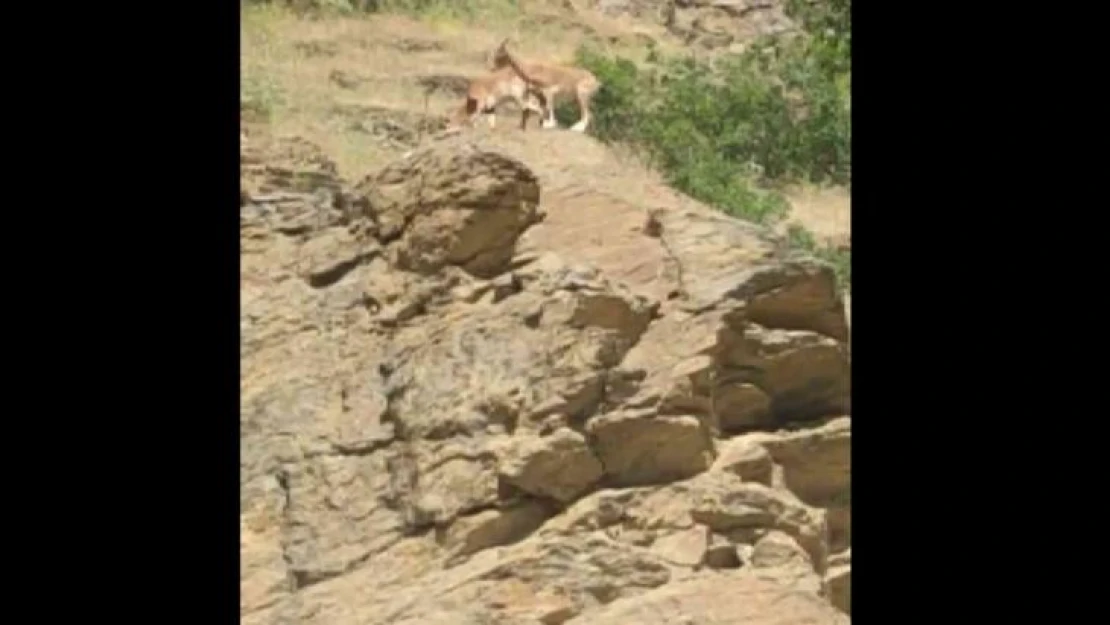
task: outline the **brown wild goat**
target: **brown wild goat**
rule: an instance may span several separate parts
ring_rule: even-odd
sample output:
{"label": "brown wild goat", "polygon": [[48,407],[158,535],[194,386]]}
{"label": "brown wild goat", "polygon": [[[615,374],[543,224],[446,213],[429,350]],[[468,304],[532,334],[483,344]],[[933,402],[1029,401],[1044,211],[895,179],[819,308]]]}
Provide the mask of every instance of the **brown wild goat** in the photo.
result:
{"label": "brown wild goat", "polygon": [[510,38],[506,38],[497,48],[491,58],[491,67],[497,72],[507,67],[513,69],[519,76],[544,95],[545,101],[544,129],[558,127],[554,114],[554,105],[558,96],[576,98],[579,107],[580,119],[569,129],[580,132],[584,132],[590,121],[590,101],[602,85],[592,72],[582,68],[538,62],[519,61],[509,53],[506,46]]}
{"label": "brown wild goat", "polygon": [[450,127],[457,127],[472,124],[480,115],[485,115],[490,128],[494,128],[496,124],[496,106],[505,99],[515,100],[521,108],[521,130],[526,129],[529,111],[534,111],[543,119],[549,107],[543,92],[536,89],[510,67],[496,70],[484,75],[475,77],[470,80],[465,101],[451,116]]}

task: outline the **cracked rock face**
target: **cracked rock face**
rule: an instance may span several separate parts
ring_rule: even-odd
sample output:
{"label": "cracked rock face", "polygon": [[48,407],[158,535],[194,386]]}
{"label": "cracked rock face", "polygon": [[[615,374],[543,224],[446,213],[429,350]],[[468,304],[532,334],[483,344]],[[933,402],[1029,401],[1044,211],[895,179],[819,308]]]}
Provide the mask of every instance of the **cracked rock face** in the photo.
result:
{"label": "cracked rock face", "polygon": [[[684,209],[659,213],[676,255],[686,266],[687,295],[680,302],[663,301],[613,278],[614,258],[600,267],[558,247],[518,249],[522,237],[562,204],[544,205],[542,187],[550,174],[487,145],[443,145],[410,155],[350,187],[337,179],[325,156],[298,140],[245,154],[241,223],[241,620],[248,624],[410,624],[841,623],[847,622],[850,575],[850,384],[846,323],[828,268],[815,262],[735,255],[752,228]],[[537,240],[564,241],[565,216]]]}
{"label": "cracked rock face", "polygon": [[532,495],[548,498],[565,503],[573,502],[577,497],[599,481],[604,476],[604,467],[593,452],[584,436],[568,428],[562,428],[546,437],[520,437],[510,451],[503,456],[502,474],[506,482]]}
{"label": "cracked rock face", "polygon": [[374,221],[380,239],[398,242],[391,249],[393,265],[402,270],[431,275],[447,265],[459,266],[475,276],[490,277],[500,274],[511,257],[516,240],[526,227],[538,221],[539,186],[534,174],[518,161],[490,151],[456,152],[425,150],[393,163],[355,185],[355,206],[361,216]]}

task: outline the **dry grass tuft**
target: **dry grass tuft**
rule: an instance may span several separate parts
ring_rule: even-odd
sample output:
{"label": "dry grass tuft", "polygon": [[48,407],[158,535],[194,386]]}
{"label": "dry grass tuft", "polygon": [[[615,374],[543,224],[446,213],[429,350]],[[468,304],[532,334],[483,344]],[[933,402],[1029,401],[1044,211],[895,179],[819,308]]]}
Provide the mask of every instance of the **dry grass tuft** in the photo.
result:
{"label": "dry grass tuft", "polygon": [[849,191],[841,186],[819,187],[809,185],[792,187],[783,191],[791,206],[791,217],[781,225],[783,232],[792,223],[796,222],[803,226],[819,239],[839,244],[847,242],[851,227],[851,200]]}

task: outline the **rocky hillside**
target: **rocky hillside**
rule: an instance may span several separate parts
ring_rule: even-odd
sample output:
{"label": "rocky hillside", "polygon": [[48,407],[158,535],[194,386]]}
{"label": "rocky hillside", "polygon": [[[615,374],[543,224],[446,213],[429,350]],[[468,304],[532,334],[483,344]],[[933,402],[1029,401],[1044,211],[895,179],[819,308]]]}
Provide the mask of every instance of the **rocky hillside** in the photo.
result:
{"label": "rocky hillside", "polygon": [[[662,53],[709,58],[727,56],[746,49],[755,36],[780,33],[788,38],[799,30],[784,10],[782,0],[470,0],[378,0],[380,6],[426,6],[426,13],[415,17],[394,13],[303,18],[273,5],[246,4],[241,32],[241,112],[244,125],[252,132],[305,138],[320,146],[334,160],[341,178],[354,181],[418,145],[427,134],[442,126],[446,113],[458,106],[469,77],[485,71],[488,54],[504,37],[511,36],[518,54],[536,60],[572,62],[581,46],[590,46],[639,61]],[[791,218],[780,224],[799,223],[821,240],[837,246],[850,245],[850,194],[841,186],[787,185],[784,190],[791,207]],[[349,0],[300,0],[309,3],[345,3]],[[506,102],[501,111],[511,117],[513,105]],[[498,132],[514,124],[507,116]]]}
{"label": "rocky hillside", "polygon": [[[296,623],[310,625],[801,624],[850,623],[850,325],[830,266],[791,250],[776,232],[728,217],[665,186],[656,174],[586,134],[498,128],[432,141],[421,128],[381,102],[402,92],[377,90],[376,115],[320,117],[337,105],[306,82],[298,93],[290,76],[333,76],[330,90],[353,91],[334,82],[357,72],[341,60],[367,20],[351,20],[349,32],[332,21],[303,22],[299,46],[318,30],[311,56],[331,62],[283,65],[281,47],[244,53],[244,64],[270,68],[292,106],[244,124],[241,148],[241,613],[244,624]],[[383,17],[393,30],[367,46],[397,50],[398,41],[438,41],[440,55],[467,38],[444,26],[428,26],[422,40]],[[589,19],[605,20],[608,9],[630,11],[653,2],[601,2]],[[380,134],[352,132],[361,145],[335,131],[354,120]],[[672,37],[677,18],[661,15],[658,37]],[[453,75],[425,64],[406,76]]]}

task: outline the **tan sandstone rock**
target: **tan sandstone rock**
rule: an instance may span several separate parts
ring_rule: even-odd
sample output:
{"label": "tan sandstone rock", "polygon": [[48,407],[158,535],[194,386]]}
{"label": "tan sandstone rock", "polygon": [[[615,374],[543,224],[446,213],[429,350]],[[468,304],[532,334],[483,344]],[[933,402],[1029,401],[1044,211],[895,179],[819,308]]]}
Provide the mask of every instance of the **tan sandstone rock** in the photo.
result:
{"label": "tan sandstone rock", "polygon": [[829,558],[830,565],[825,577],[831,603],[839,609],[850,615],[851,611],[851,557],[850,549]]}
{"label": "tan sandstone rock", "polygon": [[668,534],[654,541],[652,547],[654,552],[669,561],[684,566],[693,567],[703,562],[709,543],[709,534],[705,526],[693,526],[689,528]]}
{"label": "tan sandstone rock", "polygon": [[584,436],[567,428],[562,428],[547,436],[520,439],[501,460],[501,474],[507,482],[530,494],[554,499],[564,503],[572,501],[603,477],[604,468],[589,447]]}
{"label": "tan sandstone rock", "polygon": [[527,226],[541,218],[538,212],[539,187],[533,173],[520,162],[495,152],[480,150],[453,152],[431,149],[401,159],[370,175],[354,187],[356,208],[376,223],[380,240],[397,243],[390,248],[394,264],[400,269],[426,273],[434,272],[446,265],[459,265],[474,275],[491,276],[501,272],[513,254],[515,241]]}
{"label": "tan sandstone rock", "polygon": [[831,420],[820,427],[768,440],[764,445],[778,465],[782,467],[783,485],[800,499],[810,505],[827,508],[831,548],[838,551],[850,544],[851,526],[851,421],[847,416]]}
{"label": "tan sandstone rock", "polygon": [[[372,173],[348,189],[326,157],[302,140],[244,143],[240,205],[241,287],[240,511],[241,621],[246,625],[556,625],[562,623],[845,623],[850,572],[849,421],[818,421],[850,413],[850,377],[844,309],[827,264],[783,257],[768,231],[714,212],[654,181],[631,189],[622,175],[598,173],[613,157],[601,143],[576,133],[492,133],[486,138],[442,142]],[[646,207],[658,212],[659,236],[643,234]],[[553,167],[545,155],[569,149],[575,161]]]}
{"label": "tan sandstone rock", "polygon": [[772,485],[773,464],[771,456],[763,445],[751,437],[740,436],[722,442],[718,444],[719,455],[712,469],[734,474],[746,481],[756,482],[768,486]]}
{"label": "tan sandstone rock", "polygon": [[489,548],[513,543],[526,537],[542,525],[551,513],[549,507],[538,501],[527,501],[504,509],[486,510],[457,519],[445,532],[443,543],[451,552],[453,556],[464,556]]}
{"label": "tan sandstone rock", "polygon": [[847,625],[849,618],[812,593],[791,589],[741,571],[683,580],[634,598],[614,602],[603,609],[567,621],[568,625],[621,625],[634,623],[638,625],[734,625],[740,623],[753,623],[773,625]]}
{"label": "tan sandstone rock", "polygon": [[714,458],[712,440],[702,421],[692,416],[660,416],[642,412],[626,412],[601,416],[590,421],[587,428],[607,475],[614,484],[628,486],[667,482],[690,477],[708,469]]}

